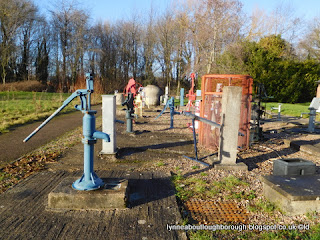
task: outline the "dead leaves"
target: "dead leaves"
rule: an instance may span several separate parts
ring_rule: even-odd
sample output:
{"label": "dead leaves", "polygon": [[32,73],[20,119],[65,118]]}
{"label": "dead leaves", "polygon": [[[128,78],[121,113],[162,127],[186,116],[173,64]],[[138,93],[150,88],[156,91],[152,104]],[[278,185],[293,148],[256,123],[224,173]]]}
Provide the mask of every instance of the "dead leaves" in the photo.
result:
{"label": "dead leaves", "polygon": [[13,185],[17,183],[22,179],[26,178],[34,173],[44,169],[46,163],[52,162],[56,162],[59,157],[60,157],[61,153],[59,152],[53,152],[45,153],[46,152],[40,154],[25,156],[18,160],[13,163],[9,164],[0,171],[0,193],[4,192],[8,188]]}

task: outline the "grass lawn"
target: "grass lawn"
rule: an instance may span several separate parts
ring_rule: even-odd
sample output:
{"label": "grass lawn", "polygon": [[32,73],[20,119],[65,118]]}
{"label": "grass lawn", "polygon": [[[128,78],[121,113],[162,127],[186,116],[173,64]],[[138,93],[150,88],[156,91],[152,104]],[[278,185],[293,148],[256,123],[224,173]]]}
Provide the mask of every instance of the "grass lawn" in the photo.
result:
{"label": "grass lawn", "polygon": [[[306,103],[298,103],[294,104],[284,103],[281,105],[281,114],[284,115],[292,116],[296,117],[300,117],[301,113],[309,113],[308,107],[309,109],[310,102]],[[266,110],[270,113],[271,107],[278,107],[278,103],[274,102],[270,102],[266,103],[262,103],[261,106],[266,106]],[[273,110],[272,113],[276,113],[279,111],[277,110]],[[304,118],[308,118],[310,116],[306,115],[303,115]]]}
{"label": "grass lawn", "polygon": [[[62,105],[63,101],[67,99],[70,95],[70,93],[57,93],[35,92],[11,92],[0,92],[0,131],[1,133],[9,131],[10,127],[27,123],[36,120],[43,119],[51,115],[56,109]],[[74,111],[74,105],[78,104],[80,100],[76,99],[72,103],[67,106],[62,112],[67,112]]]}

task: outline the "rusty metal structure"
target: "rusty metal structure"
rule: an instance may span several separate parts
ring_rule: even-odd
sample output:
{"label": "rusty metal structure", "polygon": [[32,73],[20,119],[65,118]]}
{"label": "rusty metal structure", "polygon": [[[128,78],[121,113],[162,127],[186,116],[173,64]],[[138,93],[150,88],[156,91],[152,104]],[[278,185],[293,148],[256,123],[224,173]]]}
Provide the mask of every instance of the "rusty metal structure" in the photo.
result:
{"label": "rusty metal structure", "polygon": [[186,107],[187,107],[187,111],[191,111],[191,107],[195,106],[193,104],[193,103],[196,99],[196,93],[194,92],[195,84],[195,73],[191,73],[190,77],[191,79],[191,87],[187,95],[186,96],[188,99],[189,97],[188,103]]}
{"label": "rusty metal structure", "polygon": [[247,224],[248,222],[249,215],[246,210],[240,207],[234,202],[229,201],[229,202],[223,201],[225,202],[206,201],[193,199],[183,203],[190,216],[192,220],[200,224],[219,224],[234,223],[238,223]]}
{"label": "rusty metal structure", "polygon": [[[200,117],[205,118],[209,120],[221,124],[221,104],[224,86],[238,86],[242,87],[241,113],[239,128],[238,147],[242,150],[249,148],[250,128],[251,110],[252,90],[253,78],[248,75],[230,75],[232,74],[225,75],[215,74],[213,75],[206,75],[202,76],[201,89],[202,101],[200,111]],[[199,144],[211,150],[217,150],[219,145],[219,129],[209,125],[200,122],[199,133]]]}

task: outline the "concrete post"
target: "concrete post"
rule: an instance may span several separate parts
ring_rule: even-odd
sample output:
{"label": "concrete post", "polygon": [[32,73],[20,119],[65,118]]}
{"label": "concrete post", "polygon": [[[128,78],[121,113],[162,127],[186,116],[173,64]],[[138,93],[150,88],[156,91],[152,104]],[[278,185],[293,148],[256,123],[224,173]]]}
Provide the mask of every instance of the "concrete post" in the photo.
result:
{"label": "concrete post", "polygon": [[[240,115],[242,92],[242,88],[234,86],[227,86],[223,88],[222,102],[221,121],[220,137],[218,157],[220,167],[227,166],[235,166],[236,164],[237,153],[238,141],[238,136],[240,119]],[[247,169],[246,164],[244,167]]]}
{"label": "concrete post", "polygon": [[116,152],[116,130],[115,126],[116,114],[116,96],[112,95],[102,95],[102,131],[104,132],[108,132],[110,135],[110,142],[107,142],[103,141],[102,144],[102,149],[101,154],[115,154]]}
{"label": "concrete post", "polygon": [[164,104],[165,106],[166,104],[169,99],[169,89],[167,85],[165,88]]}
{"label": "concrete post", "polygon": [[278,105],[278,111],[277,120],[281,120],[281,108],[282,104],[280,102]]}
{"label": "concrete post", "polygon": [[307,131],[311,133],[313,133],[315,130],[315,123],[316,113],[316,109],[315,109],[311,107],[310,109],[309,107],[310,112],[309,117],[309,123]]}
{"label": "concrete post", "polygon": [[181,88],[180,91],[180,107],[184,106],[184,88]]}

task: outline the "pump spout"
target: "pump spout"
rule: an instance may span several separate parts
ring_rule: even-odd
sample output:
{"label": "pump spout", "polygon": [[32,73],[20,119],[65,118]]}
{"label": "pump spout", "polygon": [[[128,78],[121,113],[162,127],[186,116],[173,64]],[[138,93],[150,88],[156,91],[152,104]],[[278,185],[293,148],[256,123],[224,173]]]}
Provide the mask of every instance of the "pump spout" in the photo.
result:
{"label": "pump spout", "polygon": [[103,132],[97,131],[96,131],[93,133],[93,137],[96,138],[105,140],[106,142],[110,142],[110,136],[107,134]]}

